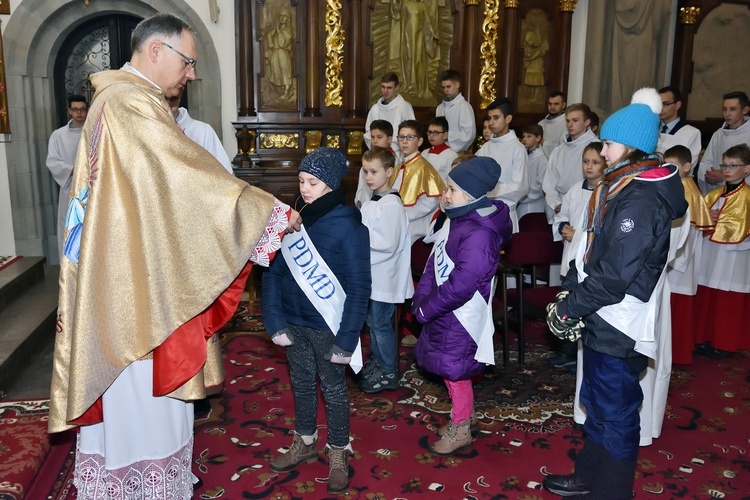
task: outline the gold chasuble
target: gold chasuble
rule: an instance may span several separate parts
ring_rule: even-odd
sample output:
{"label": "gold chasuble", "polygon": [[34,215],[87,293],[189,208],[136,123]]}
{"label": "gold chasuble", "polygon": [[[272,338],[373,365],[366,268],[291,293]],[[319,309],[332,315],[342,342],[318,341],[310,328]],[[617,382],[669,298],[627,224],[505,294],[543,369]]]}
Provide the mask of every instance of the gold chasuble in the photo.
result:
{"label": "gold chasuble", "polygon": [[712,228],[713,224],[708,207],[700,191],[692,177],[686,177],[682,179],[685,196],[689,206],[688,211],[691,225],[700,230],[707,230]]}
{"label": "gold chasuble", "polygon": [[720,198],[724,198],[724,203],[719,212],[719,216],[715,229],[710,233],[709,240],[713,242],[724,244],[739,244],[750,235],[750,198],[750,187],[743,180],[740,186],[727,195],[725,185],[709,192],[705,197],[706,204],[710,209]]}
{"label": "gold chasuble", "polygon": [[80,424],[101,422],[101,396],[130,363],[145,358],[154,358],[154,396],[165,395],[185,401],[205,397],[205,388],[222,383],[223,374],[216,331],[232,315],[250,268],[248,262],[278,206],[273,196],[231,176],[207,151],[185,136],[170,113],[162,91],[151,83],[129,72],[115,69],[90,76],[96,91],[82,135],[75,164],[65,235],[65,256],[61,265],[60,292],[48,431],[59,432]]}
{"label": "gold chasuble", "polygon": [[403,202],[404,206],[412,206],[416,204],[418,198],[423,195],[430,197],[440,197],[445,189],[445,185],[440,175],[428,161],[422,157],[418,152],[413,158],[402,164],[400,168],[394,171],[390,179],[390,185],[393,186],[398,176],[399,171],[403,170],[401,186],[399,190],[399,195]]}

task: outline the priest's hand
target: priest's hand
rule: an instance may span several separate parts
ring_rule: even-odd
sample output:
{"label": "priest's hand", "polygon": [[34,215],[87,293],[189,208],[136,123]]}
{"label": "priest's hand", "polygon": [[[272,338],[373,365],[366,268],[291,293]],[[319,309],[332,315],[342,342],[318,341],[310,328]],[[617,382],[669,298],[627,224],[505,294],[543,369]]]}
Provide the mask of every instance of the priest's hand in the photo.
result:
{"label": "priest's hand", "polygon": [[292,209],[289,219],[289,223],[287,228],[285,232],[288,233],[298,232],[301,228],[302,220],[300,213]]}

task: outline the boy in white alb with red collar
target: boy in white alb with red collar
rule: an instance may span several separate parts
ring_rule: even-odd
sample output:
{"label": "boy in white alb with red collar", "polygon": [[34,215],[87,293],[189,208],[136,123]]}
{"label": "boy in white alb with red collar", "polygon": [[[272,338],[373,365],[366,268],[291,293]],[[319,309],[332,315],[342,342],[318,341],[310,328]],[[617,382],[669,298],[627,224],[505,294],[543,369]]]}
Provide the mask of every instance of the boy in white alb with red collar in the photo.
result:
{"label": "boy in white alb with red collar", "polygon": [[457,153],[449,147],[446,141],[449,135],[449,124],[445,117],[440,116],[431,120],[428,125],[427,134],[429,143],[431,147],[421,154],[433,167],[440,175],[445,182],[454,160],[456,159]]}

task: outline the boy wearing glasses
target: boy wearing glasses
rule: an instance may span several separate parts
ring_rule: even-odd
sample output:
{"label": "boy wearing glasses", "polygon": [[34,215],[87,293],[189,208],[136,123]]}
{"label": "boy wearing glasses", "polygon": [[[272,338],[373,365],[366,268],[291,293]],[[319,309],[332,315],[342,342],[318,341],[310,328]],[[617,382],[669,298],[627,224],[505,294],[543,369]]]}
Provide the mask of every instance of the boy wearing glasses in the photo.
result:
{"label": "boy wearing glasses", "polygon": [[419,148],[423,142],[423,134],[421,125],[416,120],[406,120],[399,125],[397,140],[403,161],[399,168],[392,174],[390,181],[391,187],[397,190],[402,200],[409,219],[409,228],[412,243],[426,235],[432,216],[438,209],[439,201],[445,186],[440,174],[433,167],[419,152]]}
{"label": "boy wearing glasses", "polygon": [[750,171],[750,149],[747,144],[739,144],[724,151],[720,168],[723,173],[725,185],[712,190],[704,198],[715,226],[704,238],[700,266],[696,303],[699,308],[696,327],[698,348],[695,353],[718,359],[725,358],[738,349],[750,349],[750,336],[747,331],[750,319],[750,187],[745,183]]}
{"label": "boy wearing glasses", "polygon": [[421,155],[437,170],[443,180],[446,180],[448,173],[451,169],[452,162],[456,159],[457,153],[447,145],[447,141],[449,134],[449,124],[446,118],[442,116],[438,116],[429,122],[427,132],[428,140],[430,144],[430,148]]}
{"label": "boy wearing glasses", "polygon": [[50,137],[48,147],[48,153],[46,164],[54,179],[60,186],[57,232],[58,252],[61,256],[63,249],[63,241],[65,221],[69,204],[72,173],[82,129],[87,117],[88,105],[86,98],[81,95],[70,95],[67,100],[68,104],[67,114],[71,119],[66,125],[54,131]]}

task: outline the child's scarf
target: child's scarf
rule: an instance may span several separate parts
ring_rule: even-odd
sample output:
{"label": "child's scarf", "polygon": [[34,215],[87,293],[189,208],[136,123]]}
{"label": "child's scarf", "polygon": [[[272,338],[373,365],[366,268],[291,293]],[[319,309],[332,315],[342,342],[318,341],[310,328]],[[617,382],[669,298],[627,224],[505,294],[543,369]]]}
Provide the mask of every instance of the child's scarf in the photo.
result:
{"label": "child's scarf", "polygon": [[[586,251],[584,255],[584,262],[588,261],[595,236],[601,233],[605,214],[607,202],[614,199],[616,195],[636,177],[648,170],[659,167],[661,163],[656,156],[651,155],[646,160],[636,163],[621,163],[605,170],[605,180],[597,185],[590,199],[588,207],[587,225],[586,229],[587,233]],[[611,185],[617,183],[614,189],[609,189]]]}

